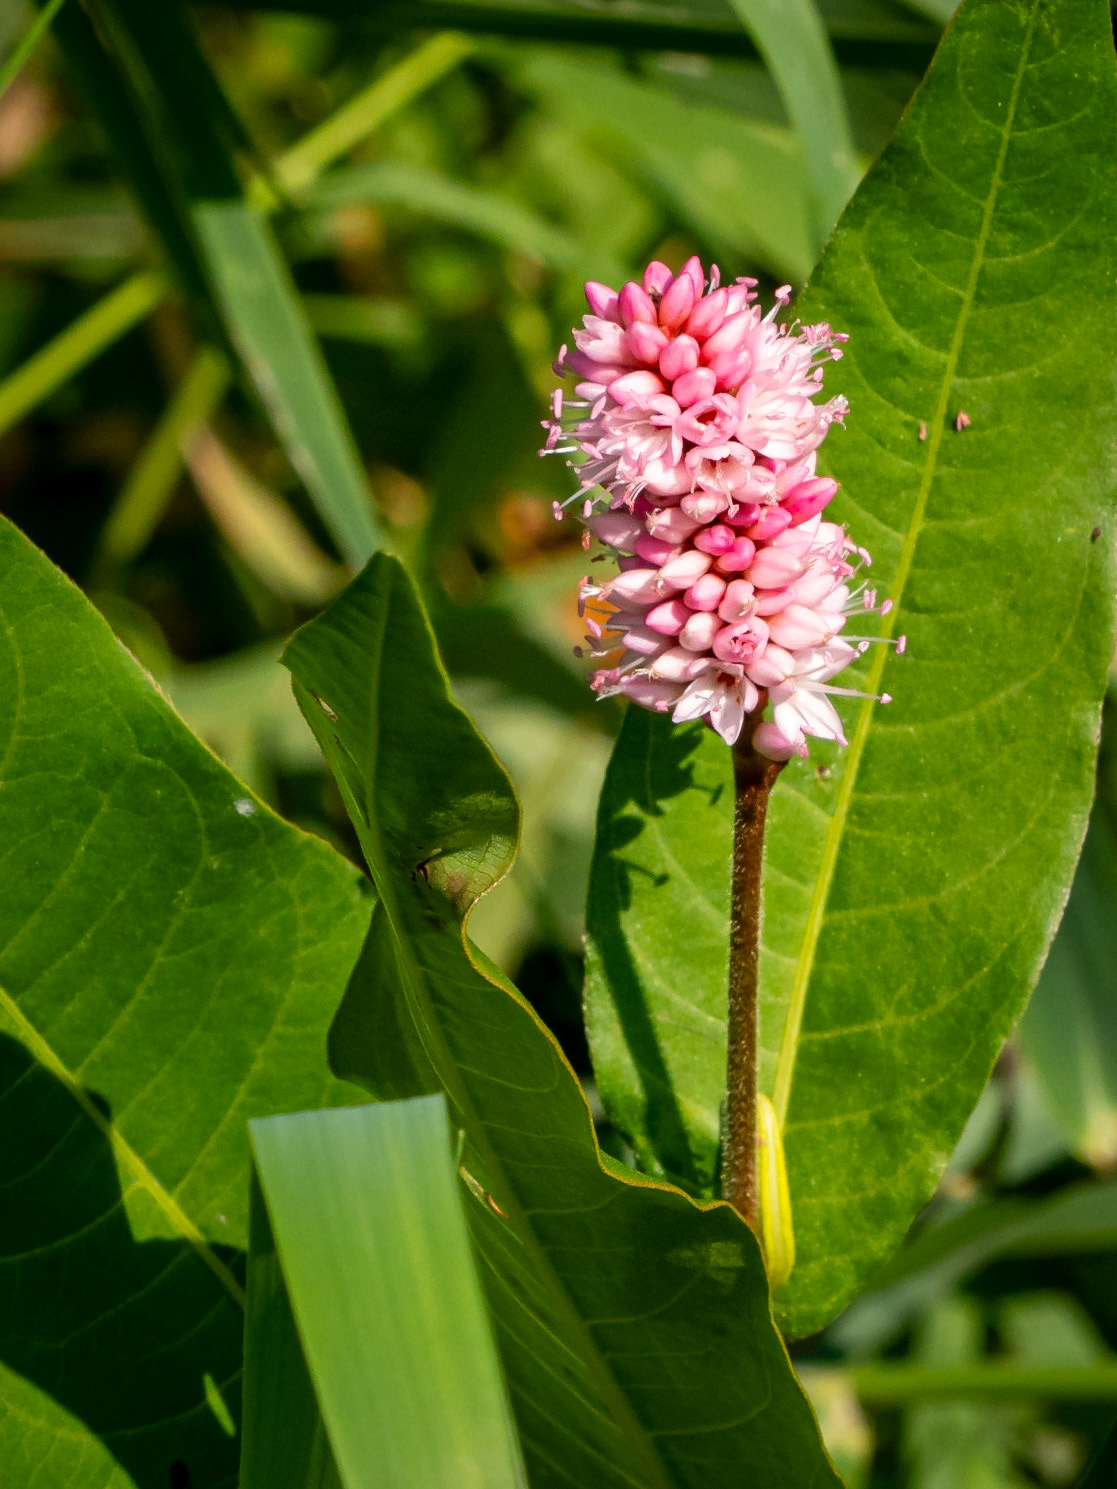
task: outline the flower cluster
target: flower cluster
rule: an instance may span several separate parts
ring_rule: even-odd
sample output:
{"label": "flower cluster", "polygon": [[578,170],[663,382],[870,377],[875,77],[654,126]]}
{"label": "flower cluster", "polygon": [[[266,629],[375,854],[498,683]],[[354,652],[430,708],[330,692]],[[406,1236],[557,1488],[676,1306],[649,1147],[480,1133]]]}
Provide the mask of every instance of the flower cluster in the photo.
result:
{"label": "flower cluster", "polygon": [[875,639],[845,633],[850,614],[889,610],[857,575],[871,560],[840,528],[821,519],[838,483],[816,476],[816,451],[831,425],[845,418],[845,399],[820,402],[825,361],[840,358],[843,337],[824,323],[806,326],[776,324],[791,290],[779,289],[773,309],[762,315],[752,278],[721,287],[714,268],[708,286],[701,262],[692,257],[675,276],[660,262],[617,292],[595,282],[585,285],[590,311],[574,334],[575,350],[562,349],[554,370],[577,378],[573,400],[556,391],[545,453],[562,453],[581,478],[580,488],[555,510],[580,502],[587,548],[594,537],[617,557],[618,573],[600,583],[585,578],[580,590],[592,656],[607,662],[590,680],[600,696],[622,693],[639,706],[671,714],[676,722],[706,717],[727,743],[735,743],[747,720],[771,703],[771,719],[753,720],[753,748],[776,761],[806,753],[806,735],[846,743],[830,694],[863,695],[830,682]]}

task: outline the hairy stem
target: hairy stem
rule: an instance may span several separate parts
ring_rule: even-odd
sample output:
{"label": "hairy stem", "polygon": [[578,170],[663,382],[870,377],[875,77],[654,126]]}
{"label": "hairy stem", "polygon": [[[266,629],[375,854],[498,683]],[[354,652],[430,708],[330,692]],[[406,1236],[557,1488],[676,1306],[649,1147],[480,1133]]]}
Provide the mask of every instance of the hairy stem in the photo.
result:
{"label": "hairy stem", "polygon": [[736,800],[732,880],[728,1006],[727,1100],[722,1160],[722,1195],[754,1229],[758,1229],[756,1130],[757,1080],[758,970],[761,879],[764,829],[770,790],[783,765],[758,755],[752,748],[751,734],[742,736],[734,750]]}

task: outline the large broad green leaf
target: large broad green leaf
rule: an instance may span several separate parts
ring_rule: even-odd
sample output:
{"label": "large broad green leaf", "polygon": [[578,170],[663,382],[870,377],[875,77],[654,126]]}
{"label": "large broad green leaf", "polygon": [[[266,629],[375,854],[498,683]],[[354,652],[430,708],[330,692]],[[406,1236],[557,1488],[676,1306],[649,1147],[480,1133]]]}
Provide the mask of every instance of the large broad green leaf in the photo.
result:
{"label": "large broad green leaf", "polygon": [[[1115,303],[1114,220],[1117,215],[1117,89],[1107,7],[1073,0],[970,0],[947,35],[931,74],[845,216],[797,313],[852,333],[846,357],[827,377],[852,403],[848,427],[826,442],[824,461],[845,485],[833,511],[874,554],[876,582],[897,604],[884,629],[910,638],[902,660],[879,647],[861,677],[896,696],[890,709],[858,704],[845,709],[850,749],[789,766],[776,786],[769,820],[764,894],[760,1078],[784,1125],[799,1261],[776,1301],[783,1326],[799,1335],[824,1325],[896,1244],[934,1185],[1034,980],[1061,908],[1086,823],[1101,696],[1112,645],[1112,453],[1117,413],[1108,347]],[[694,811],[694,836],[674,835],[671,864],[654,830],[701,799],[703,762],[677,778],[669,804],[632,792],[640,769],[670,768],[637,760],[657,734],[635,729],[620,748],[603,809],[602,856],[637,863],[631,913],[617,897],[590,912],[629,948],[628,967],[613,981],[599,944],[588,985],[593,1024],[610,1031],[601,1091],[611,1111],[640,1102],[624,1063],[647,1085],[648,1060],[622,1031],[649,1022],[677,1112],[694,1112],[688,1146],[708,1151],[721,1097],[675,1009],[642,973],[653,919],[683,923],[694,913],[688,878],[709,874],[709,900],[724,896],[726,826]],[[699,944],[686,994],[692,1007],[717,1016],[721,967],[716,947]],[[649,876],[663,878],[658,918],[651,909]],[[616,848],[618,822],[632,841]]]}
{"label": "large broad green leaf", "polygon": [[262,1119],[251,1124],[253,1149],[263,1202],[253,1208],[245,1372],[245,1424],[240,1489],[318,1489],[325,1444],[344,1489],[522,1489],[526,1482],[494,1339],[470,1245],[442,1096]]}
{"label": "large broad green leaf", "polygon": [[448,694],[428,628],[409,581],[397,561],[379,555],[323,616],[296,634],[286,653],[297,694],[335,772],[380,896],[365,949],[330,1037],[333,1065],[383,1100],[445,1090],[453,1123],[463,1132],[462,1177],[469,1192],[467,1210],[532,1484],[653,1489],[753,1481],[805,1486],[837,1484],[771,1320],[760,1252],[750,1231],[727,1205],[700,1208],[678,1191],[603,1169],[585,1100],[557,1045],[522,999],[463,937],[462,915],[508,869],[518,831],[518,810],[502,771]]}
{"label": "large broad green leaf", "polygon": [[[192,736],[78,591],[9,525],[0,523],[0,1031],[0,1141],[5,1199],[0,1268],[0,1483],[65,1483],[73,1489],[162,1488],[176,1459],[188,1465],[193,1489],[234,1484],[236,1456],[228,1410],[235,1410],[241,1334],[238,1248],[246,1241],[247,1118],[353,1098],[325,1069],[325,1031],[359,947],[369,903],[355,870],[322,844],[279,821]],[[56,1465],[56,1479],[36,1480],[46,1462]]]}

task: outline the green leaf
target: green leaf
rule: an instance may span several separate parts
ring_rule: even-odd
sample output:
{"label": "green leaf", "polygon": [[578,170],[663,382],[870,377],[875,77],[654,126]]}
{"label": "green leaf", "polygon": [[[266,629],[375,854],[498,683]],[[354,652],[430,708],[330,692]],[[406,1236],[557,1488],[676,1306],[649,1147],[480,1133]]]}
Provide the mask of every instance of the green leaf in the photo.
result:
{"label": "green leaf", "polygon": [[[810,1333],[828,1322],[895,1246],[930,1193],[1035,979],[1066,893],[1088,812],[1100,701],[1112,648],[1114,399],[1105,336],[1114,306],[1113,224],[1117,211],[1117,93],[1107,7],[1062,0],[975,3],[962,10],[896,136],[853,200],[797,313],[852,333],[845,359],[828,374],[828,389],[848,394],[852,415],[824,447],[824,462],[845,485],[833,511],[874,554],[874,579],[897,605],[884,629],[911,638],[902,660],[879,647],[861,671],[862,685],[896,695],[889,710],[867,703],[844,708],[850,749],[790,765],[774,791],[767,836],[761,980],[760,1080],[783,1122],[799,1261],[776,1301],[781,1324],[792,1334]],[[587,992],[592,1007],[612,994],[621,1026],[641,1003],[681,1084],[676,1106],[699,1109],[688,1143],[708,1142],[722,1088],[699,1087],[666,1007],[645,979],[607,986],[600,957]],[[669,885],[706,869],[717,846],[698,831],[664,888],[660,918],[687,924],[689,897],[673,906]],[[716,959],[704,950],[694,963],[692,1003],[716,1010]],[[607,1109],[635,1098],[602,1081]],[[618,760],[613,778],[623,785],[640,767]],[[633,898],[641,926],[647,917],[644,893]],[[962,434],[953,425],[963,409],[973,422]]]}
{"label": "green leaf", "polygon": [[233,1484],[236,1451],[206,1397],[236,1405],[241,1333],[238,1247],[246,1234],[247,1119],[258,1114],[338,1102],[352,1093],[325,1070],[325,1032],[367,923],[367,900],[356,872],[328,848],[278,820],[193,737],[80,593],[9,524],[0,527],[0,864],[0,1027],[4,1035],[0,1149],[13,1210],[0,1259],[0,1372],[6,1422],[0,1434],[0,1482],[29,1485],[48,1459],[58,1464],[59,1481],[84,1489],[161,1484],[176,1457],[190,1465],[194,1489]]}
{"label": "green leaf", "polygon": [[467,1216],[495,1323],[531,1483],[650,1489],[767,1477],[789,1485],[837,1484],[770,1318],[762,1263],[753,1234],[725,1204],[701,1209],[676,1190],[603,1170],[585,1100],[557,1045],[525,1003],[465,940],[461,916],[509,867],[518,830],[518,812],[503,772],[448,694],[425,619],[401,565],[381,554],[322,616],[297,633],[285,654],[302,705],[335,773],[381,897],[366,945],[330,1037],[333,1064],[384,1100],[445,1090],[453,1123],[463,1131]]}
{"label": "green leaf", "polygon": [[[264,1204],[254,1208],[246,1350],[245,1437],[240,1489],[299,1489],[315,1480],[302,1469],[315,1455],[317,1424],[299,1382],[299,1358],[304,1355],[340,1481],[348,1489],[510,1489],[526,1484],[497,1353],[469,1241],[442,1096],[403,1102],[258,1120],[252,1124],[252,1142]],[[298,1329],[278,1339],[286,1311],[292,1313]],[[292,1419],[302,1423],[301,1442],[292,1432]]]}

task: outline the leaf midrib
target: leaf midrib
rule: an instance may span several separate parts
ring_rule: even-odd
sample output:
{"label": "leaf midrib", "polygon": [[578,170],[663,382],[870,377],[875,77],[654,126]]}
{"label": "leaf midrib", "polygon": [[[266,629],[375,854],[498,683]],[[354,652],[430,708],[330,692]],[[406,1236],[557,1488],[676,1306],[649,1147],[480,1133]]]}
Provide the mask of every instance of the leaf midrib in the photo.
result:
{"label": "leaf midrib", "polygon": [[[996,208],[1006,157],[1014,126],[1022,80],[1028,65],[1038,7],[1034,0],[1023,42],[983,215],[975,243],[973,259],[948,352],[927,450],[927,457],[913,513],[899,556],[890,595],[895,605],[880,629],[883,638],[892,637],[937,469],[937,459],[944,435],[949,402]],[[874,702],[868,698],[861,706],[827,833],[803,938],[779,1052],[772,1100],[781,1129],[786,1129],[789,1101],[807,996],[830,891],[873,714]],[[868,675],[866,693],[878,692],[888,648],[877,647]]]}
{"label": "leaf midrib", "polygon": [[65,1088],[86,1116],[108,1142],[120,1161],[126,1166],[142,1189],[147,1192],[178,1233],[191,1245],[199,1257],[241,1309],[247,1304],[245,1292],[230,1270],[216,1254],[198,1227],[185,1212],[136,1151],[124,1138],[114,1123],[105,1116],[47,1040],[29,1020],[9,993],[0,986],[0,1009],[8,1018],[28,1050]]}

